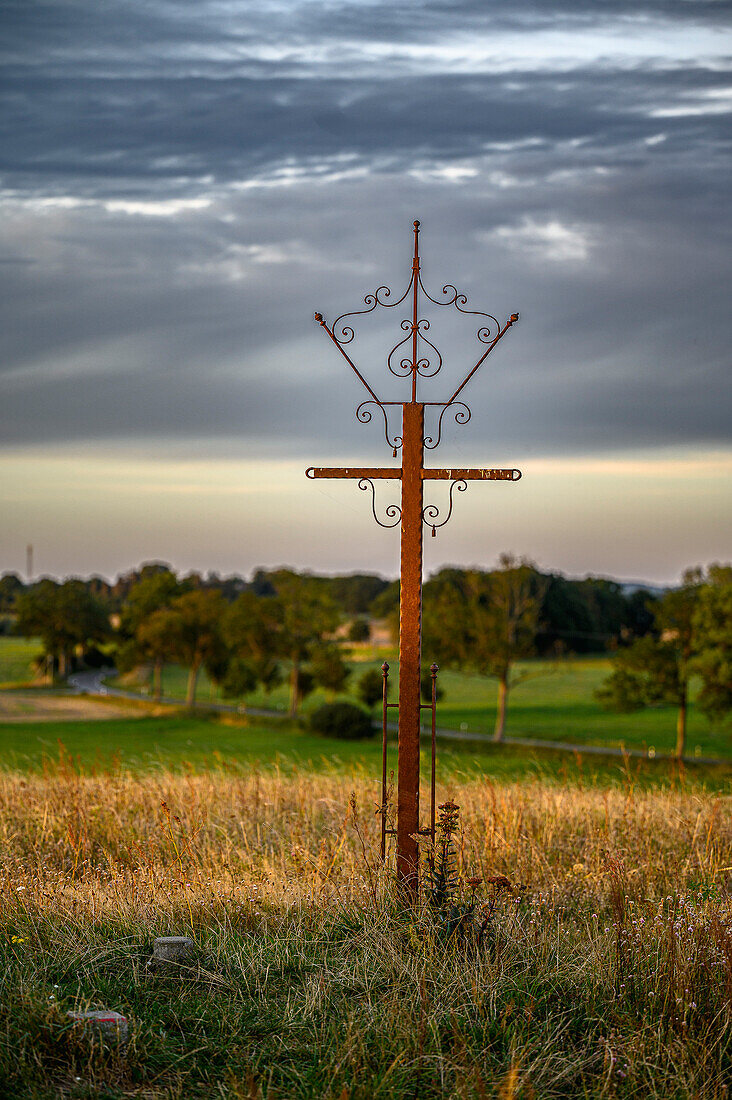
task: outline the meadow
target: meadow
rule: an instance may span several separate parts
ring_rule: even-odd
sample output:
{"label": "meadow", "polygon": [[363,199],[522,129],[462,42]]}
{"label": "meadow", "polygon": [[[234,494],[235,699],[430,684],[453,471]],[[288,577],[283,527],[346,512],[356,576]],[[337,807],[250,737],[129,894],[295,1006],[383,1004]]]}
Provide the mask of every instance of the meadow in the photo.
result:
{"label": "meadow", "polygon": [[[568,658],[559,662],[536,660],[520,662],[516,671],[517,683],[510,696],[506,736],[644,749],[651,747],[658,753],[674,752],[676,711],[670,707],[657,707],[630,714],[609,713],[601,708],[592,694],[611,670],[611,660],[606,657]],[[495,681],[483,676],[444,669],[438,677],[445,696],[438,706],[439,726],[459,731],[492,735],[495,719],[497,689]],[[713,726],[694,708],[693,701],[689,711],[687,742],[689,755],[732,756],[732,725],[729,721]],[[283,684],[268,696],[259,690],[241,701],[254,708],[269,708],[285,713],[288,705],[288,690]],[[163,693],[181,700],[185,694],[186,671],[176,666],[166,666],[163,677]],[[342,696],[355,702],[357,681],[367,667],[379,668],[385,657],[381,654],[376,660],[351,662],[350,694]],[[218,687],[202,673],[197,696],[200,702],[224,702]],[[317,690],[303,704],[304,716],[327,700],[322,690]],[[398,660],[389,653],[391,698],[397,697]],[[129,678],[109,681],[124,686],[130,686]]]}
{"label": "meadow", "polygon": [[[60,765],[81,775],[151,774],[200,774],[220,770],[255,769],[265,774],[291,775],[300,772],[329,775],[348,775],[373,783],[373,802],[379,799],[375,778],[380,774],[381,747],[377,737],[367,742],[347,742],[313,735],[294,724],[258,720],[251,724],[173,713],[165,716],[67,722],[22,722],[3,725],[0,737],[0,769],[31,775],[54,774]],[[481,777],[496,781],[537,780],[552,783],[573,783],[619,787],[631,783],[639,790],[667,782],[702,782],[709,791],[728,792],[732,778],[732,761],[719,765],[677,765],[674,761],[587,756],[546,749],[447,742],[438,743],[438,776],[458,780]],[[423,741],[422,773],[425,780],[429,769],[429,744]],[[389,770],[396,769],[396,739],[389,741]]]}
{"label": "meadow", "polygon": [[[732,1065],[732,763],[709,768],[656,760],[602,758],[511,746],[441,743],[438,760],[439,800],[454,799],[462,816],[454,850],[456,879],[450,898],[430,900],[428,872],[419,903],[408,906],[395,890],[391,852],[385,868],[378,862],[379,743],[321,739],[288,718],[215,716],[133,703],[121,718],[118,700],[90,700],[88,721],[7,721],[0,737],[0,954],[0,1095],[27,1098],[316,1100],[456,1100],[561,1097],[727,1098]],[[559,735],[563,711],[591,738],[591,684],[604,674],[604,662],[588,661],[537,670],[518,687],[513,704],[532,734]],[[490,723],[487,681],[448,673],[441,722]],[[117,1010],[129,1018],[131,1035],[124,1046],[79,1028],[66,1014],[87,1009]],[[147,966],[156,935],[189,935],[195,944],[189,963],[160,970]],[[22,653],[13,639],[0,639],[0,671],[6,655],[22,673]]]}
{"label": "meadow", "polygon": [[[360,775],[226,767],[188,774],[125,772],[85,775],[63,760],[44,775],[0,774],[0,821],[3,849],[0,949],[3,956],[0,1094],[13,1097],[278,1098],[357,1100],[381,1098],[726,1097],[732,1068],[732,931],[730,798],[680,777],[641,791],[632,779],[612,787],[526,778],[520,783],[454,775],[439,790],[462,808],[455,855],[463,883],[450,904],[464,909],[474,896],[476,920],[458,930],[443,906],[406,906],[396,897],[390,870],[378,866],[373,782]],[[116,1009],[130,1019],[130,1040],[124,1048],[78,1029],[66,1012],[91,1008]],[[147,967],[155,935],[188,934],[196,943],[191,963],[161,971]]]}
{"label": "meadow", "polygon": [[[605,656],[547,661],[524,661],[517,668],[517,683],[511,692],[506,736],[647,750],[651,747],[657,754],[672,753],[675,745],[675,711],[670,707],[657,707],[630,714],[607,713],[595,700],[593,693],[611,669],[611,660]],[[444,669],[439,681],[445,693],[437,712],[440,727],[468,733],[492,734],[495,719],[496,681],[476,675]],[[686,754],[732,758],[732,720],[711,725],[693,705],[694,687],[689,713]],[[32,681],[31,661],[40,651],[37,640],[0,637],[0,685]],[[253,709],[266,708],[285,715],[288,704],[287,685],[281,685],[268,696],[259,690],[243,700],[223,700],[219,688],[201,672],[196,701],[202,705],[213,702],[241,702]],[[364,659],[351,662],[350,701],[355,701],[356,682],[366,668],[380,666],[386,656],[390,664],[391,698],[395,698],[398,664],[392,653],[363,654]],[[186,669],[170,664],[163,671],[164,695],[179,699],[185,697]],[[110,679],[109,684],[138,692],[143,700],[150,685],[131,676]],[[320,688],[305,700],[302,711],[304,717],[327,699]],[[85,747],[83,735],[70,746],[74,752]],[[3,730],[4,745],[13,745],[14,737]],[[111,726],[102,739],[105,748],[113,731]],[[206,737],[199,750],[204,753],[211,751]],[[193,724],[195,742],[198,730],[211,728]],[[133,736],[130,746],[132,753],[139,751]],[[7,751],[0,741],[0,755]],[[222,744],[221,751],[228,751],[227,744]]]}
{"label": "meadow", "polygon": [[33,660],[38,657],[41,652],[41,645],[38,639],[0,635],[0,688],[25,683],[32,683],[38,679],[32,665]]}

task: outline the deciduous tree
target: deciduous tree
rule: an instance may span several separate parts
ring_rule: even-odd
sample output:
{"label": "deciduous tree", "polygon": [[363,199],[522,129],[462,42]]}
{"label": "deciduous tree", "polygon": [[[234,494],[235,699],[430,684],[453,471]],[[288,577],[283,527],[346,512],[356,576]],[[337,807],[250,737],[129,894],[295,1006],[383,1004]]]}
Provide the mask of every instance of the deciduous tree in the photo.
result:
{"label": "deciduous tree", "polygon": [[82,581],[74,579],[61,584],[45,579],[18,596],[16,607],[17,613],[16,633],[40,636],[46,655],[53,657],[58,666],[59,675],[64,679],[68,673],[70,657],[75,648],[103,642],[111,633],[107,611],[100,602],[91,595]]}
{"label": "deciduous tree", "polygon": [[371,711],[376,704],[382,701],[383,695],[383,674],[378,670],[373,668],[365,671],[359,678],[357,685],[357,693],[359,698],[364,704]]}
{"label": "deciduous tree", "polygon": [[351,622],[348,632],[348,637],[349,641],[356,643],[368,642],[371,634],[371,629],[368,621],[363,618],[356,618]]}
{"label": "deciduous tree", "polygon": [[703,576],[699,569],[686,571],[680,588],[669,591],[653,605],[654,632],[638,640],[618,653],[612,673],[596,692],[596,697],[607,709],[630,712],[652,705],[667,704],[677,709],[675,756],[683,756],[686,740],[689,682],[693,670],[692,661],[699,647],[700,638],[696,611],[702,589]]}
{"label": "deciduous tree", "polygon": [[17,598],[25,591],[25,586],[22,580],[17,574],[11,573],[5,573],[0,579],[0,612],[10,612],[14,611]]}
{"label": "deciduous tree", "polygon": [[120,618],[120,632],[124,640],[118,654],[118,666],[122,669],[147,661],[151,662],[153,669],[153,695],[156,700],[160,700],[162,693],[162,671],[165,661],[170,659],[171,646],[166,634],[166,620],[164,616],[155,619],[155,613],[169,608],[174,600],[185,591],[185,587],[170,569],[157,569],[144,575],[129,591]]}
{"label": "deciduous tree", "polygon": [[712,720],[718,720],[732,710],[732,566],[715,564],[709,567],[707,582],[700,591],[694,614],[693,625],[697,640],[697,654],[692,663],[693,671],[700,675],[702,683],[697,702],[701,710]]}
{"label": "deciduous tree", "polygon": [[328,636],[332,635],[339,622],[339,612],[333,601],[312,578],[285,569],[269,576],[282,605],[282,623],[281,630],[282,650],[291,661],[290,688],[290,713],[294,716],[297,712],[303,692],[300,680],[304,665]]}
{"label": "deciduous tree", "polygon": [[347,682],[351,675],[351,671],[345,662],[338,646],[334,643],[321,644],[312,650],[310,662],[310,670],[316,682],[324,688],[328,696],[332,698],[338,693],[343,691]]}
{"label": "deciduous tree", "polygon": [[217,679],[223,674],[223,656],[225,649],[221,628],[226,603],[220,593],[214,590],[199,589],[184,594],[176,598],[168,609],[156,612],[154,617],[158,617],[158,628],[167,630],[170,641],[169,654],[188,669],[188,679],[186,695],[186,705],[189,709],[194,707],[198,676],[202,667],[206,667],[210,674]]}
{"label": "deciduous tree", "polygon": [[227,609],[222,622],[222,634],[230,653],[230,666],[224,682],[226,695],[233,696],[247,695],[260,683],[267,694],[283,680],[280,660],[283,655],[283,611],[281,599],[273,595],[259,596],[252,591],[241,594]]}
{"label": "deciduous tree", "polygon": [[439,583],[431,594],[425,621],[426,644],[423,650],[428,657],[433,653],[441,666],[450,665],[473,669],[498,680],[498,699],[494,741],[503,741],[510,688],[519,681],[512,675],[516,662],[533,654],[545,586],[545,582],[532,563],[504,553],[499,560],[499,568],[491,573],[475,571],[444,570],[437,579]]}

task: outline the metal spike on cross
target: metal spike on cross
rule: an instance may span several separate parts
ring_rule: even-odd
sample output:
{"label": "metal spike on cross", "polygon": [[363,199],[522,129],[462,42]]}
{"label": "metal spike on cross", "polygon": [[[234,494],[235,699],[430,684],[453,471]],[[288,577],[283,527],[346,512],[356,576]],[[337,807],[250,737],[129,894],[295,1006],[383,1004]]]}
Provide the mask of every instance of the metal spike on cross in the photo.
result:
{"label": "metal spike on cross", "polygon": [[[424,287],[420,271],[419,222],[415,220],[412,276],[404,294],[392,303],[390,288],[382,286],[364,298],[366,308],[341,315],[330,327],[319,312],[314,319],[323,328],[371,396],[355,410],[358,421],[371,422],[373,405],[383,414],[386,440],[395,458],[401,448],[402,466],[390,468],[309,468],[305,474],[311,478],[358,479],[360,488],[371,492],[374,517],[382,526],[401,527],[397,792],[396,867],[398,881],[408,897],[416,898],[419,882],[419,854],[417,837],[422,830],[419,822],[423,528],[428,525],[433,535],[452,515],[454,489],[465,491],[468,480],[517,481],[522,476],[518,469],[433,469],[424,467],[424,451],[435,449],[441,441],[443,418],[450,409],[457,424],[466,424],[471,416],[470,408],[457,398],[501,338],[519,318],[515,313],[502,326],[493,315],[466,308],[468,298],[449,283],[442,289],[443,301],[433,298]],[[418,378],[434,377],[442,367],[442,355],[425,335],[430,323],[419,315],[421,293],[436,306],[455,306],[458,312],[487,319],[478,327],[477,338],[486,348],[450,398],[446,402],[418,401]],[[411,379],[411,399],[405,402],[381,401],[345,348],[355,338],[355,329],[344,321],[373,311],[379,306],[392,309],[406,300],[411,293],[411,318],[400,322],[406,336],[396,344],[387,357],[387,365],[394,376]],[[401,506],[391,505],[385,511],[391,522],[380,521],[375,508],[374,479],[397,479],[401,481]],[[433,505],[424,506],[424,482],[431,480],[450,480],[449,513],[439,522],[439,510]],[[402,406],[402,435],[390,437],[387,407]],[[425,406],[439,408],[436,437],[425,436],[424,420]],[[411,345],[411,355],[395,362],[400,348]],[[433,809],[434,816],[434,740],[433,736]],[[422,354],[424,343],[432,350]]]}

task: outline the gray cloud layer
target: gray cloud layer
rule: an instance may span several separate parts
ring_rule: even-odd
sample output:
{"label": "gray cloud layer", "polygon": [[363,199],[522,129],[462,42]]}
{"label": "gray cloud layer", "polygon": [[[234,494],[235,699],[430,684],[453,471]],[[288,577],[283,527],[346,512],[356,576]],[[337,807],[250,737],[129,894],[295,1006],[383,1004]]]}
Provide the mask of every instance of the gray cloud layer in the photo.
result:
{"label": "gray cloud layer", "polygon": [[[479,4],[179,4],[157,0],[149,4],[7,4],[0,163],[4,190],[0,266],[5,353],[0,364],[0,439],[6,446],[105,439],[228,439],[245,453],[340,453],[356,439],[379,441],[349,418],[360,392],[310,319],[316,307],[332,318],[385,280],[396,286],[408,276],[411,220],[422,218],[426,278],[434,288],[449,280],[502,319],[517,308],[523,317],[470,390],[476,418],[467,431],[489,437],[496,451],[568,452],[657,445],[730,443],[729,262],[730,63],[718,33],[730,20],[723,3],[533,3]],[[399,339],[398,316],[369,317],[362,348],[376,381],[382,368],[376,354]],[[469,325],[463,336],[446,327],[445,390],[474,346]],[[525,53],[490,67],[491,50],[518,42]],[[560,57],[545,34],[564,34]]]}

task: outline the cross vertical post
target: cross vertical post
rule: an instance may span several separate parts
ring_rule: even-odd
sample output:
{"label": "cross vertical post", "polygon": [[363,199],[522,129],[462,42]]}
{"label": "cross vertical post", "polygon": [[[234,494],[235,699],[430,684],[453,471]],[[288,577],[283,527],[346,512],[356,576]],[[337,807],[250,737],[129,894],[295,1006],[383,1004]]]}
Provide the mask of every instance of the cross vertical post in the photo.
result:
{"label": "cross vertical post", "polygon": [[[464,424],[471,418],[470,408],[457,398],[500,339],[519,318],[515,313],[502,326],[493,315],[466,308],[468,298],[449,283],[442,288],[442,301],[431,296],[424,288],[420,271],[419,222],[415,221],[411,282],[399,299],[390,302],[390,288],[382,286],[364,298],[366,308],[341,315],[330,327],[319,312],[314,319],[324,329],[370,396],[355,411],[360,423],[369,423],[377,409],[383,415],[385,439],[395,458],[401,447],[401,466],[388,468],[309,468],[305,473],[312,478],[357,478],[360,489],[371,492],[373,516],[384,527],[400,526],[399,703],[387,703],[388,664],[382,665],[383,684],[382,830],[381,855],[386,856],[386,722],[387,707],[398,706],[398,737],[396,863],[397,880],[406,900],[415,901],[419,890],[419,834],[434,834],[435,793],[435,716],[437,664],[432,664],[432,704],[421,704],[423,527],[430,526],[433,537],[452,515],[454,490],[465,491],[468,480],[518,481],[522,474],[516,469],[425,469],[424,448],[435,449],[441,441],[444,416],[449,410],[457,424]],[[447,401],[418,401],[418,378],[432,378],[443,366],[442,355],[425,334],[431,323],[419,315],[419,289],[434,306],[455,306],[460,313],[487,319],[478,328],[477,339],[486,349]],[[394,377],[410,379],[411,401],[382,401],[354,362],[346,348],[355,338],[355,328],[345,323],[348,318],[373,312],[378,306],[392,308],[403,303],[412,291],[411,316],[400,323],[405,336],[388,353],[387,366]],[[420,721],[422,706],[431,707],[432,723],[430,827],[420,828]],[[374,479],[401,480],[401,503],[385,508],[389,522],[378,517],[375,499]],[[449,508],[444,519],[436,505],[424,506],[424,480],[450,480]],[[401,436],[390,436],[389,408],[402,408]],[[425,409],[437,412],[435,434],[425,435]],[[397,361],[397,352],[411,343],[411,357]],[[423,343],[431,350],[422,352]]]}
{"label": "cross vertical post", "polygon": [[424,405],[417,403],[403,405],[400,583],[398,764],[397,803],[397,875],[411,893],[416,890],[418,881],[418,848],[415,836],[419,832],[420,708],[423,545],[423,461]]}

